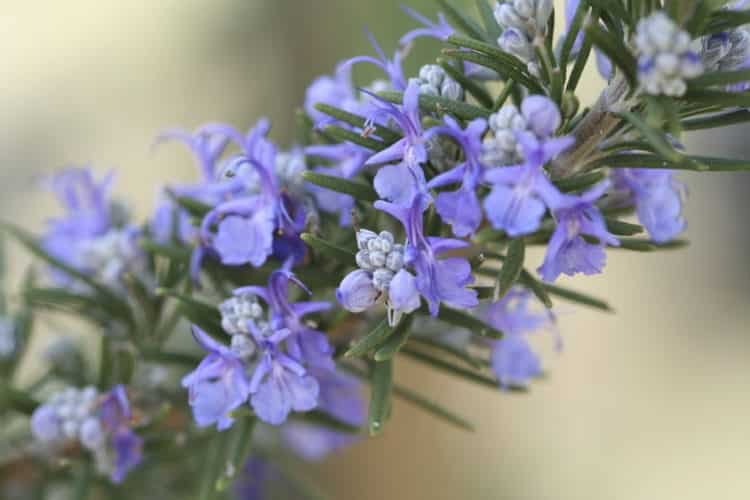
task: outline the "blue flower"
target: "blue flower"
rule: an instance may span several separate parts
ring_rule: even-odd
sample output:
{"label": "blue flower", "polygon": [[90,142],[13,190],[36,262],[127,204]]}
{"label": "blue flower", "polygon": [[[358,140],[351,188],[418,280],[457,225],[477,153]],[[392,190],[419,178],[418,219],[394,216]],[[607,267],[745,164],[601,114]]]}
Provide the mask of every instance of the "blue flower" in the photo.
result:
{"label": "blue flower", "polygon": [[655,242],[664,243],[672,240],[687,228],[687,224],[681,214],[682,204],[681,192],[684,187],[673,178],[674,172],[670,170],[648,169],[613,169],[612,176],[615,190],[625,194],[629,202],[635,204],[638,218]]}
{"label": "blue flower", "polygon": [[531,378],[538,376],[542,373],[541,362],[538,356],[532,349],[527,337],[531,333],[550,323],[552,316],[547,312],[536,313],[529,309],[532,296],[530,292],[518,287],[514,287],[500,300],[491,304],[485,314],[486,319],[491,325],[504,332],[505,336],[501,340],[491,341],[491,367],[503,388],[525,386]]}
{"label": "blue flower", "polygon": [[194,325],[193,335],[197,342],[209,353],[195,370],[182,379],[182,386],[189,390],[189,403],[193,411],[193,416],[200,427],[216,424],[218,430],[223,430],[229,428],[234,420],[229,414],[246,402],[250,393],[250,384],[245,373],[245,368],[241,359],[230,349],[212,338],[199,328]]}
{"label": "blue flower", "polygon": [[423,132],[419,107],[419,83],[415,80],[411,80],[404,93],[403,103],[400,108],[376,95],[365,91],[369,95],[374,98],[373,103],[377,108],[368,116],[368,125],[382,119],[392,119],[401,130],[404,137],[385,149],[371,156],[365,164],[369,165],[402,161],[410,168],[416,169],[427,160],[426,140],[423,136]]}
{"label": "blue flower", "polygon": [[[490,194],[484,199],[484,206],[489,220],[495,228],[504,230],[513,237],[532,233],[538,229],[547,206],[553,206],[560,196],[559,192],[546,176],[543,165],[574,143],[573,137],[557,137],[546,139],[540,139],[531,132],[519,132],[516,137],[522,147],[525,160],[523,165],[504,167],[496,167],[485,172],[484,180],[494,185]],[[538,130],[551,129],[551,126],[540,124]]]}
{"label": "blue flower", "polygon": [[464,247],[466,243],[460,240],[425,236],[423,230],[423,215],[429,204],[429,196],[419,193],[414,196],[410,205],[401,205],[380,200],[375,202],[375,208],[385,211],[400,221],[406,231],[407,241],[405,252],[405,264],[413,267],[415,274],[415,282],[408,278],[397,281],[396,286],[392,283],[390,292],[396,295],[402,303],[412,305],[416,303],[417,292],[427,300],[430,312],[433,316],[437,315],[441,302],[460,308],[470,308],[478,305],[477,293],[465,287],[473,281],[470,264],[466,259],[458,257],[438,259],[439,255],[444,252]]}
{"label": "blue flower", "polygon": [[442,134],[450,136],[460,145],[464,152],[464,162],[457,165],[452,169],[435,177],[427,184],[428,188],[433,189],[450,184],[461,183],[460,188],[454,191],[439,193],[435,200],[435,205],[440,216],[452,226],[454,234],[459,237],[464,237],[474,233],[480,225],[482,218],[481,206],[476,193],[485,167],[479,162],[482,151],[482,137],[487,127],[487,122],[483,119],[477,119],[469,123],[465,129],[461,128],[460,124],[450,116],[445,115],[445,125],[429,129],[424,137],[429,138],[437,134]]}
{"label": "blue flower", "polygon": [[322,103],[355,113],[360,106],[360,102],[355,93],[355,89],[351,81],[351,64],[339,64],[333,76],[326,75],[317,78],[307,89],[305,95],[304,109],[315,125],[319,127],[336,120],[315,108],[315,104]]}
{"label": "blue flower", "polygon": [[411,17],[424,26],[413,30],[405,34],[400,40],[400,44],[403,46],[409,45],[415,39],[421,37],[426,37],[435,38],[442,41],[446,40],[455,33],[455,29],[448,23],[446,17],[442,12],[438,13],[438,21],[434,22],[408,6],[402,5],[402,9]]}
{"label": "blue flower", "polygon": [[402,54],[400,50],[396,51],[392,60],[388,59],[372,33],[367,30],[367,36],[379,57],[365,56],[359,56],[346,60],[339,65],[340,70],[346,70],[354,64],[364,62],[376,65],[384,71],[390,80],[392,87],[396,90],[402,91],[407,87],[406,82],[401,65]]}
{"label": "blue flower", "polygon": [[[607,230],[605,221],[600,211],[594,204],[609,188],[609,181],[604,181],[579,196],[565,196],[561,198],[554,210],[554,215],[557,225],[548,245],[547,254],[539,271],[545,281],[552,282],[561,274],[573,275],[577,273],[592,274],[600,273],[604,266],[606,258],[604,249],[606,245],[620,246],[619,240]],[[584,234],[597,240],[597,243],[589,243],[583,238]]]}

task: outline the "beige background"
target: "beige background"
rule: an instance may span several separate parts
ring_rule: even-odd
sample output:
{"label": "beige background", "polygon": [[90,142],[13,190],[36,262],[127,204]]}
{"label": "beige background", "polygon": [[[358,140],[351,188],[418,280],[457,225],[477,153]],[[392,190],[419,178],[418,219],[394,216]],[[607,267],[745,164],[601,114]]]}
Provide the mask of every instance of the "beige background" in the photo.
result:
{"label": "beige background", "polygon": [[[398,404],[384,436],[362,443],[308,472],[321,477],[326,489],[341,499],[609,499],[744,499],[750,496],[749,382],[748,295],[747,178],[740,174],[683,176],[691,191],[687,209],[692,247],[678,252],[645,255],[611,251],[605,276],[576,279],[575,286],[605,297],[618,309],[615,316],[567,306],[561,307],[560,327],[567,345],[562,356],[547,353],[548,380],[535,384],[530,395],[507,395],[469,386],[399,360],[396,376],[406,385],[425,389],[432,397],[474,419],[480,426],[475,435],[461,433],[404,404]],[[360,28],[368,23],[389,52],[409,22],[399,13],[396,1],[325,0],[207,0],[20,2],[4,0],[0,2],[0,57],[5,69],[0,84],[0,203],[2,216],[38,229],[54,208],[51,198],[35,191],[39,175],[66,164],[92,162],[98,168],[119,167],[118,192],[128,196],[140,217],[149,212],[159,182],[190,179],[194,173],[188,156],[175,146],[151,153],[148,147],[158,130],[175,124],[191,127],[208,120],[224,120],[245,127],[261,114],[270,114],[276,122],[275,138],[287,140],[293,109],[301,103],[304,87],[314,75],[329,71],[337,59],[368,50]],[[739,156],[746,132],[739,130],[694,140],[690,147],[701,151],[734,149]],[[592,75],[585,83],[588,96],[594,96],[602,83]],[[429,1],[409,2],[426,9]]]}

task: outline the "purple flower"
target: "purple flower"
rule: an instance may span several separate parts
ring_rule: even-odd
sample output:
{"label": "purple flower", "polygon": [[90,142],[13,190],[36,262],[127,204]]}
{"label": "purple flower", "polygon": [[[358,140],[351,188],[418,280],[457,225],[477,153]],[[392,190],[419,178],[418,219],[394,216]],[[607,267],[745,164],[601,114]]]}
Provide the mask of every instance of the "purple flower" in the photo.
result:
{"label": "purple flower", "polygon": [[485,180],[495,186],[483,202],[489,220],[495,228],[504,230],[513,237],[532,233],[538,229],[547,206],[553,207],[560,198],[560,194],[556,187],[551,183],[544,172],[543,165],[571,145],[575,140],[571,137],[562,137],[540,140],[530,132],[517,133],[517,138],[523,149],[525,160],[524,165],[505,167],[498,167],[488,170],[485,174]]}
{"label": "purple flower", "polygon": [[465,308],[475,307],[478,303],[476,292],[465,287],[473,281],[470,264],[465,258],[453,257],[440,260],[437,256],[446,251],[465,247],[466,243],[460,240],[424,236],[423,228],[423,214],[429,204],[429,196],[419,193],[414,196],[411,204],[407,206],[387,202],[380,200],[374,203],[375,208],[385,211],[401,222],[407,234],[407,242],[405,250],[405,264],[413,267],[416,275],[416,289],[412,285],[411,280],[406,279],[398,281],[395,288],[392,282],[390,292],[396,295],[402,303],[411,304],[416,302],[415,295],[417,290],[427,300],[431,315],[437,315],[441,301],[454,307]]}
{"label": "purple flower", "polygon": [[142,461],[143,453],[143,439],[130,428],[133,416],[124,385],[117,385],[108,393],[104,397],[99,405],[98,413],[102,429],[109,435],[109,446],[113,452],[113,462],[111,466],[111,478],[113,482],[118,483],[122,482],[129,471]]}
{"label": "purple flower", "polygon": [[[606,224],[600,210],[593,204],[609,189],[610,181],[604,181],[580,196],[564,196],[554,211],[557,226],[549,242],[545,259],[539,271],[545,281],[552,282],[562,273],[572,276],[577,273],[592,274],[600,273],[604,266],[606,258],[604,249],[606,245],[620,246],[619,240],[607,230]],[[590,243],[583,239],[584,235],[597,239],[598,243]]]}
{"label": "purple flower", "polygon": [[214,135],[199,131],[194,134],[181,129],[170,129],[163,132],[158,136],[155,144],[159,145],[167,141],[178,141],[188,146],[195,158],[204,183],[209,183],[214,181],[217,177],[217,167],[219,160],[225,151],[228,144],[228,138],[225,136]]}
{"label": "purple flower", "polygon": [[43,442],[51,442],[56,441],[62,438],[62,431],[60,428],[61,422],[55,409],[49,405],[43,404],[36,408],[31,417],[30,423],[32,435],[37,439]]}
{"label": "purple flower", "polygon": [[405,34],[400,40],[400,45],[405,46],[413,42],[416,38],[423,37],[435,38],[444,41],[450,36],[454,34],[455,30],[447,21],[445,16],[442,12],[438,13],[438,21],[434,22],[408,6],[402,5],[402,9],[412,18],[424,26],[413,30]]}
{"label": "purple flower", "polygon": [[540,360],[536,353],[532,350],[527,338],[528,334],[537,330],[549,323],[552,317],[548,312],[535,313],[529,309],[532,296],[530,292],[518,287],[514,287],[500,300],[491,304],[485,313],[486,319],[491,325],[504,332],[505,336],[499,340],[491,342],[492,351],[491,358],[491,366],[502,387],[525,386],[531,378],[538,376],[542,373]]}
{"label": "purple flower", "polygon": [[340,70],[348,70],[352,65],[363,62],[374,64],[382,69],[388,76],[394,89],[402,92],[406,87],[406,82],[401,65],[401,61],[402,55],[400,50],[396,51],[392,60],[388,59],[372,33],[367,30],[367,36],[379,57],[365,56],[358,56],[343,62],[339,67]]}
{"label": "purple flower", "polygon": [[[333,371],[326,371],[315,374],[320,384],[319,409],[343,423],[353,426],[362,426],[366,418],[366,407],[362,394],[361,384],[357,379],[347,374]],[[361,437],[357,434],[341,432],[312,424],[300,422],[289,422],[282,429],[282,435],[286,444],[300,456],[307,460],[319,460],[341,448],[352,444]]]}
{"label": "purple flower", "polygon": [[614,169],[612,175],[615,191],[624,193],[628,198],[630,202],[635,204],[639,220],[647,230],[654,241],[660,243],[668,242],[684,231],[687,225],[684,219],[681,215],[682,201],[681,193],[683,186],[673,178],[673,171],[667,170],[632,168],[634,169]]}
{"label": "purple flower", "polygon": [[351,65],[342,64],[337,67],[334,76],[320,76],[306,89],[304,106],[305,110],[317,127],[335,120],[328,115],[316,109],[315,104],[322,103],[334,106],[355,113],[360,105],[351,81]]}
{"label": "purple flower", "polygon": [[290,330],[286,329],[275,331],[270,335],[266,335],[257,330],[252,334],[264,353],[250,381],[251,405],[260,419],[272,425],[279,425],[285,422],[291,411],[309,411],[316,407],[319,391],[319,386],[317,380],[309,374],[301,364],[281,351],[279,344],[291,334]]}
{"label": "purple flower", "polygon": [[451,137],[460,145],[464,152],[465,161],[452,169],[435,177],[427,184],[428,188],[433,189],[450,184],[461,183],[460,188],[455,191],[439,193],[435,200],[435,205],[440,216],[451,225],[456,236],[464,237],[474,233],[481,223],[482,215],[480,204],[476,191],[482,176],[484,168],[480,161],[480,157],[482,150],[482,137],[487,127],[487,122],[483,119],[477,119],[469,123],[466,129],[462,129],[459,123],[450,116],[445,115],[445,125],[433,128],[426,132],[425,137],[429,138],[436,134],[443,134]]}
{"label": "purple flower", "polygon": [[[566,0],[565,7],[566,35],[569,30],[581,0]],[[574,59],[580,50],[583,42],[583,32],[579,31],[573,44],[571,50],[571,54]]]}
{"label": "purple flower", "polygon": [[419,165],[427,160],[426,142],[423,133],[419,108],[419,83],[415,80],[411,80],[404,93],[403,102],[401,108],[373,94],[367,93],[373,97],[376,108],[368,117],[369,125],[380,119],[392,119],[402,131],[404,137],[384,150],[380,151],[369,158],[366,163],[367,165],[403,161],[409,168],[420,169]]}
{"label": "purple flower", "polygon": [[242,361],[231,349],[216,341],[199,328],[194,326],[193,335],[197,342],[209,353],[195,370],[182,379],[182,386],[189,389],[189,403],[198,426],[203,427],[216,424],[218,430],[224,430],[230,427],[234,421],[229,414],[246,402],[250,393],[250,383],[247,379]]}

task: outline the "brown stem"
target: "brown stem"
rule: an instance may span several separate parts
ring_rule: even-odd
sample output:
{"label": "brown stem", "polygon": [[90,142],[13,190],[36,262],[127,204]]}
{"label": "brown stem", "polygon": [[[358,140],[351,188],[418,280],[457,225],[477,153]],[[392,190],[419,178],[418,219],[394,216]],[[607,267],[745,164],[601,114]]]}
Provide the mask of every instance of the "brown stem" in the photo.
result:
{"label": "brown stem", "polygon": [[553,179],[562,179],[576,174],[589,159],[588,157],[594,152],[602,140],[606,138],[619,123],[620,119],[611,113],[614,105],[620,102],[628,90],[628,86],[622,75],[617,74],[610,84],[603,92],[588,113],[574,129],[572,133],[575,139],[575,145],[550,163],[550,171]]}

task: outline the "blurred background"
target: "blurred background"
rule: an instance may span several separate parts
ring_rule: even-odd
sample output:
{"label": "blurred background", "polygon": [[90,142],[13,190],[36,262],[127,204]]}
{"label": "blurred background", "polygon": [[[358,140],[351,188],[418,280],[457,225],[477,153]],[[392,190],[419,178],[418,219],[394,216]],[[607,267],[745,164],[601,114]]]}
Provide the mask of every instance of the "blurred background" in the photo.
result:
{"label": "blurred background", "polygon": [[[692,245],[686,250],[645,255],[611,251],[605,275],[575,280],[574,286],[608,299],[618,313],[609,315],[561,304],[560,328],[566,343],[561,356],[549,350],[545,361],[550,376],[522,396],[476,388],[399,359],[396,378],[407,387],[423,387],[430,396],[476,421],[477,433],[462,433],[399,401],[384,436],[363,442],[324,463],[307,468],[307,474],[319,477],[324,490],[336,499],[609,499],[749,499],[750,433],[746,427],[750,408],[749,265],[750,240],[745,233],[750,205],[748,177],[742,174],[682,175],[690,190],[686,213]],[[263,114],[273,118],[275,139],[287,145],[293,134],[294,111],[303,102],[304,88],[317,75],[330,72],[340,58],[372,52],[362,31],[367,24],[390,54],[402,33],[415,24],[399,10],[398,0],[168,0],[32,2],[2,2],[0,58],[5,67],[0,96],[0,215],[37,230],[55,207],[51,197],[37,188],[43,175],[65,165],[90,163],[100,170],[118,168],[117,191],[129,200],[139,217],[150,213],[159,184],[193,178],[193,164],[186,152],[175,145],[152,151],[149,146],[160,129],[177,125],[188,128],[217,119],[245,128]],[[737,128],[716,134],[690,137],[689,150],[704,153],[748,154],[747,129]],[[436,46],[422,41],[407,63],[407,74],[414,72]],[[603,84],[593,73],[586,78],[583,95],[593,99]],[[408,0],[410,5],[433,16],[436,8],[430,0]],[[363,83],[376,75],[363,67],[355,73]]]}

